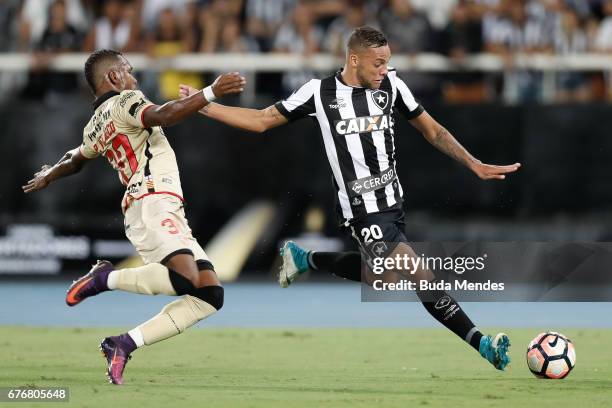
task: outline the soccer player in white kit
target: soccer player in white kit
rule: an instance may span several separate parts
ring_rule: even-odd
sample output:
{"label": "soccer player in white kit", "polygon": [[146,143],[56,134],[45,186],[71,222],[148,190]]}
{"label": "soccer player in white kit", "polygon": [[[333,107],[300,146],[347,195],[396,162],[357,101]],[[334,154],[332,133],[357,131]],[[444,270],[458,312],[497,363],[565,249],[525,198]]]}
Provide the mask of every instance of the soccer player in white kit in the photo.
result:
{"label": "soccer player in white kit", "polygon": [[55,180],[78,172],[91,159],[103,155],[118,173],[120,181],[126,188],[122,202],[126,234],[144,261],[144,266],[117,270],[109,261],[100,261],[85,275],[73,283],[67,292],[66,301],[69,306],[75,306],[86,298],[108,290],[119,290],[150,295],[163,294],[181,297],[167,305],[154,317],[126,333],[105,338],[99,346],[107,361],[107,375],[112,384],[122,384],[125,365],[136,348],[152,344],[176,335],[219,310],[223,304],[223,289],[205,252],[192,235],[185,217],[180,179],[175,155],[161,127],[175,124],[200,110],[217,97],[242,91],[245,83],[244,78],[235,72],[219,76],[213,84],[199,93],[180,100],[174,100],[159,106],[149,101],[137,87],[137,82],[132,73],[132,66],[121,53],[111,50],[99,50],[90,55],[85,65],[85,76],[96,98],[93,116],[84,129],[82,144],[69,152],[54,166],[44,165],[23,188],[25,194],[42,189]]}

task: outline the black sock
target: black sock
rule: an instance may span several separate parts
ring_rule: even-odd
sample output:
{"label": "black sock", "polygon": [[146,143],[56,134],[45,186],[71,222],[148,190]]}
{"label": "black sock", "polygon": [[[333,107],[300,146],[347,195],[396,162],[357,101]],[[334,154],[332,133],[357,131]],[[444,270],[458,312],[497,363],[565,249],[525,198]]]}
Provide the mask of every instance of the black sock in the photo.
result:
{"label": "black sock", "polygon": [[313,251],[309,253],[308,260],[309,265],[314,269],[323,269],[328,271],[337,276],[354,281],[361,282],[361,256],[359,252],[315,252]]}
{"label": "black sock", "polygon": [[476,327],[454,299],[443,290],[429,290],[427,291],[417,291],[417,294],[423,305],[430,314],[443,325],[467,342],[477,351],[479,351],[480,339],[482,338],[482,334]]}
{"label": "black sock", "polygon": [[[428,291],[417,291],[417,295],[426,309],[433,317],[450,330],[467,342],[477,351],[479,351],[480,340],[483,335],[475,326],[456,301],[444,291],[440,290],[430,290]],[[329,271],[335,275],[346,279],[361,282],[361,256],[359,252],[313,252],[308,255],[308,262],[312,269],[324,269]]]}

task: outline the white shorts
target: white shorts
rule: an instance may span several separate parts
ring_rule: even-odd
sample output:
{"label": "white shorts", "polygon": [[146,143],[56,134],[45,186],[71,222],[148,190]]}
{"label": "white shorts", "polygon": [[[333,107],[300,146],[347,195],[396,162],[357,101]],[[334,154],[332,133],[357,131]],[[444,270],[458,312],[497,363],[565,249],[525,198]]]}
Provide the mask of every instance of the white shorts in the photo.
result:
{"label": "white shorts", "polygon": [[155,194],[141,198],[143,199],[133,201],[125,213],[125,228],[126,236],[130,240],[145,263],[164,263],[173,255],[184,253],[193,255],[195,260],[200,264],[210,262],[208,257],[197,241],[193,236],[185,215],[182,201],[173,195],[165,194]]}

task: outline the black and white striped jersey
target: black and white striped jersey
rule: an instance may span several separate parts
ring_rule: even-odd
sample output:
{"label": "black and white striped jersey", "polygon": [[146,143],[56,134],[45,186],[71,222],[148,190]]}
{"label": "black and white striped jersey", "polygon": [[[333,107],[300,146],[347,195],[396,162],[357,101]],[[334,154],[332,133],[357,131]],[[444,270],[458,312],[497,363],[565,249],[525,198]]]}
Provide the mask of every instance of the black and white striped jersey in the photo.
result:
{"label": "black and white striped jersey", "polygon": [[395,170],[394,115],[398,111],[409,119],[415,118],[423,112],[423,107],[417,103],[408,87],[397,75],[395,70],[390,68],[388,74],[377,90],[349,86],[344,83],[339,72],[327,78],[310,80],[285,100],[277,103],[276,107],[290,122],[309,115],[316,121],[320,129],[337,191],[339,215],[347,226],[351,219],[358,219],[368,214],[376,213],[402,203],[403,192]]}

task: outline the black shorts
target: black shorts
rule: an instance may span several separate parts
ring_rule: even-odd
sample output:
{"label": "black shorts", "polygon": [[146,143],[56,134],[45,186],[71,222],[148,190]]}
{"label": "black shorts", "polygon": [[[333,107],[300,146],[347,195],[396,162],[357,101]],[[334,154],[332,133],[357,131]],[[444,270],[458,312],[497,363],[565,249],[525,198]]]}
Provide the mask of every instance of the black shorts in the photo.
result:
{"label": "black shorts", "polygon": [[343,230],[351,236],[356,241],[359,246],[360,250],[366,261],[376,257],[385,257],[393,251],[398,242],[408,242],[404,233],[405,227],[404,219],[405,215],[401,205],[386,211],[370,214],[360,219],[352,221],[348,227],[343,227]]}

